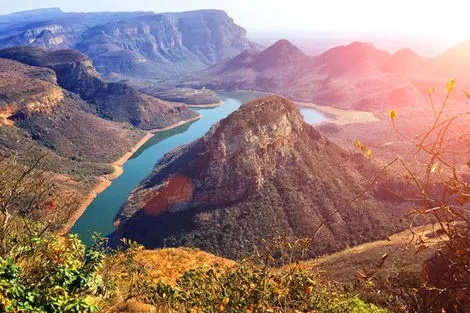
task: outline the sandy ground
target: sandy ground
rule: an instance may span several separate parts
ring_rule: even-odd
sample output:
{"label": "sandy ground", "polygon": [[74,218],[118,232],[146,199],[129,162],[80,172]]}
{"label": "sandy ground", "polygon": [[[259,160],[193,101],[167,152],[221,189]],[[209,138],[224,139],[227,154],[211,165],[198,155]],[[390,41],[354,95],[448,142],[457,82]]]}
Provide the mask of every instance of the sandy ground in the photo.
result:
{"label": "sandy ground", "polygon": [[167,127],[155,129],[149,130],[150,133],[156,133],[165,131],[173,129],[180,126],[197,120],[201,118],[203,116],[199,114],[195,117],[190,119],[181,121],[175,124],[171,125]]}
{"label": "sandy ground", "polygon": [[313,103],[299,102],[294,102],[301,107],[313,108],[321,112],[325,113],[334,117],[334,120],[327,121],[322,123],[331,123],[339,125],[345,125],[349,124],[360,123],[374,122],[381,121],[373,113],[365,111],[347,110],[343,110],[335,108],[331,106],[323,106],[317,105]]}
{"label": "sandy ground", "polygon": [[221,102],[210,104],[205,104],[195,105],[185,104],[189,107],[194,108],[212,108],[221,106],[224,102],[223,101],[219,101]]}

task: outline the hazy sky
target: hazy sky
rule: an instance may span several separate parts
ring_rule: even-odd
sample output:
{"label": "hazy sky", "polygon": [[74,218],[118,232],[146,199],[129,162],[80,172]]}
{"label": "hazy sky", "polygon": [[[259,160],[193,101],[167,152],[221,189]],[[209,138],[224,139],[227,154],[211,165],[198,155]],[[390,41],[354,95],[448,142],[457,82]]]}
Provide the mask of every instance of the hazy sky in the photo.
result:
{"label": "hazy sky", "polygon": [[3,14],[21,10],[33,9],[43,7],[60,7],[66,11],[101,11],[146,10],[158,12],[180,11],[209,8],[223,9],[229,13],[237,23],[248,29],[292,29],[297,30],[366,32],[373,33],[378,32],[419,35],[444,38],[449,37],[455,39],[470,39],[470,3],[465,0],[349,0],[285,0],[281,1],[275,0],[1,0],[0,10]]}

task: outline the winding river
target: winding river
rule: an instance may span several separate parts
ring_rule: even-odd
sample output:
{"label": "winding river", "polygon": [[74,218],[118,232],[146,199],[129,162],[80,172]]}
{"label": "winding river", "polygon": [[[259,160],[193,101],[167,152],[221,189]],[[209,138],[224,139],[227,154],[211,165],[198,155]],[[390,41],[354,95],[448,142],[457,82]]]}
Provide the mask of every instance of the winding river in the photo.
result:
{"label": "winding river", "polygon": [[[213,124],[224,118],[237,109],[244,103],[259,97],[258,93],[223,93],[219,94],[224,103],[221,107],[212,108],[196,109],[202,116],[199,120],[164,132],[157,133],[130,158],[123,166],[124,173],[113,182],[104,192],[100,193],[74,225],[70,232],[77,234],[87,246],[91,243],[91,235],[96,232],[106,235],[114,231],[113,224],[114,218],[132,190],[137,187],[139,183],[151,173],[156,163],[169,151],[179,146],[190,142],[204,135]],[[312,125],[329,119],[327,116],[311,108],[302,108],[301,111],[306,121]]]}

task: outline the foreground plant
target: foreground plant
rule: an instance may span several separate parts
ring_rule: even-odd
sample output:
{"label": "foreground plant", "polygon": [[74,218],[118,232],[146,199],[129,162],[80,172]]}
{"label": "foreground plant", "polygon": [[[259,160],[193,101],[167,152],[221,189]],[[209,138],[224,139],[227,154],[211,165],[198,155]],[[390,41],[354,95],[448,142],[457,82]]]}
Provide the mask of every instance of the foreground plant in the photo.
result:
{"label": "foreground plant", "polygon": [[[408,154],[413,156],[411,162],[400,156],[385,164],[379,160],[371,158],[383,166],[382,174],[386,173],[405,181],[405,186],[401,188],[390,188],[391,192],[401,199],[409,200],[412,207],[410,214],[410,226],[416,222],[435,225],[431,234],[414,232],[413,242],[416,246],[416,253],[421,253],[431,247],[437,248],[434,255],[425,262],[419,289],[409,291],[405,297],[412,300],[403,311],[416,312],[462,313],[470,311],[470,141],[470,136],[468,127],[470,111],[453,114],[448,112],[451,98],[455,90],[456,80],[452,79],[447,82],[445,97],[440,106],[436,106],[434,99],[437,88],[428,89],[428,93],[434,118],[431,124],[416,136],[411,136],[400,130],[396,123],[399,116],[395,110],[388,111],[394,130],[413,148]],[[352,144],[362,152],[370,156],[369,149],[357,140]],[[470,95],[465,93],[466,97],[470,100]]]}
{"label": "foreground plant", "polygon": [[[40,168],[48,155],[31,151],[27,163],[20,163],[15,155],[4,155],[0,157],[0,312],[77,312],[87,313],[97,311],[97,307],[90,304],[86,297],[96,294],[102,283],[98,271],[101,266],[105,256],[100,246],[88,251],[76,236],[70,235],[62,238],[57,232],[73,210],[75,205],[73,196],[66,199],[54,196],[54,185]],[[42,220],[36,217],[40,211],[46,218]]]}
{"label": "foreground plant", "polygon": [[[329,312],[334,313],[359,312],[383,313],[388,312],[373,305],[367,304],[356,297],[338,292],[319,283],[314,275],[310,271],[302,270],[299,264],[309,244],[309,240],[298,240],[294,242],[289,242],[286,236],[280,236],[269,242],[265,242],[265,248],[256,255],[253,259],[244,261],[229,269],[214,266],[207,270],[191,270],[184,274],[177,282],[176,286],[160,283],[154,288],[154,294],[151,300],[157,306],[169,312],[244,312],[248,313],[257,312]],[[272,266],[282,266],[277,268]]]}

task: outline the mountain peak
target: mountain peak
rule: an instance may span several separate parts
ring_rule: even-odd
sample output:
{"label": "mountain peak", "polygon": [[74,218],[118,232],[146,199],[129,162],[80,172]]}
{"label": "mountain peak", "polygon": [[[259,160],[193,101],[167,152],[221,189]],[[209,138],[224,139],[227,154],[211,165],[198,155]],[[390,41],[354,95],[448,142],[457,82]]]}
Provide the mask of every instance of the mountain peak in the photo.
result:
{"label": "mountain peak", "polygon": [[317,64],[322,65],[323,71],[331,76],[350,75],[362,75],[377,72],[390,57],[389,53],[376,48],[373,44],[356,41],[348,45],[335,47],[325,52],[316,59]]}
{"label": "mountain peak", "polygon": [[247,131],[251,132],[256,128],[263,127],[266,125],[275,125],[282,122],[285,125],[290,124],[290,128],[295,129],[299,129],[303,123],[303,118],[297,106],[286,98],[276,95],[272,95],[251,101],[241,106],[238,110],[234,112],[228,117],[221,121],[219,125],[216,126],[216,136],[223,132],[227,140],[231,139],[228,136],[239,134]]}
{"label": "mountain peak", "polygon": [[274,47],[278,46],[279,47],[292,47],[296,48],[295,47],[289,40],[285,39],[281,39],[279,40],[272,45]]}
{"label": "mountain peak", "polygon": [[373,43],[357,41],[355,41],[351,43],[350,44],[345,46],[345,47],[353,49],[377,49],[375,45]]}
{"label": "mountain peak", "polygon": [[[295,104],[280,96],[268,96],[245,104],[215,126],[202,138],[167,154],[157,165],[153,173],[133,192],[121,211],[116,235],[132,239],[152,248],[167,245],[184,245],[212,251],[231,258],[242,258],[253,252],[257,244],[257,238],[273,236],[277,232],[289,232],[295,237],[310,237],[324,218],[329,215],[328,224],[313,253],[324,253],[350,243],[362,234],[364,225],[379,227],[386,232],[389,223],[388,206],[372,198],[372,194],[344,209],[337,209],[359,192],[370,173],[363,172],[366,159],[361,156],[349,153],[323,136],[312,126],[304,122]],[[361,229],[355,230],[356,225],[361,225]],[[336,195],[330,198],[326,194]]]}
{"label": "mountain peak", "polygon": [[270,52],[274,52],[286,54],[287,53],[303,54],[303,52],[289,41],[285,39],[281,39],[269,47],[262,51],[266,53]]}

